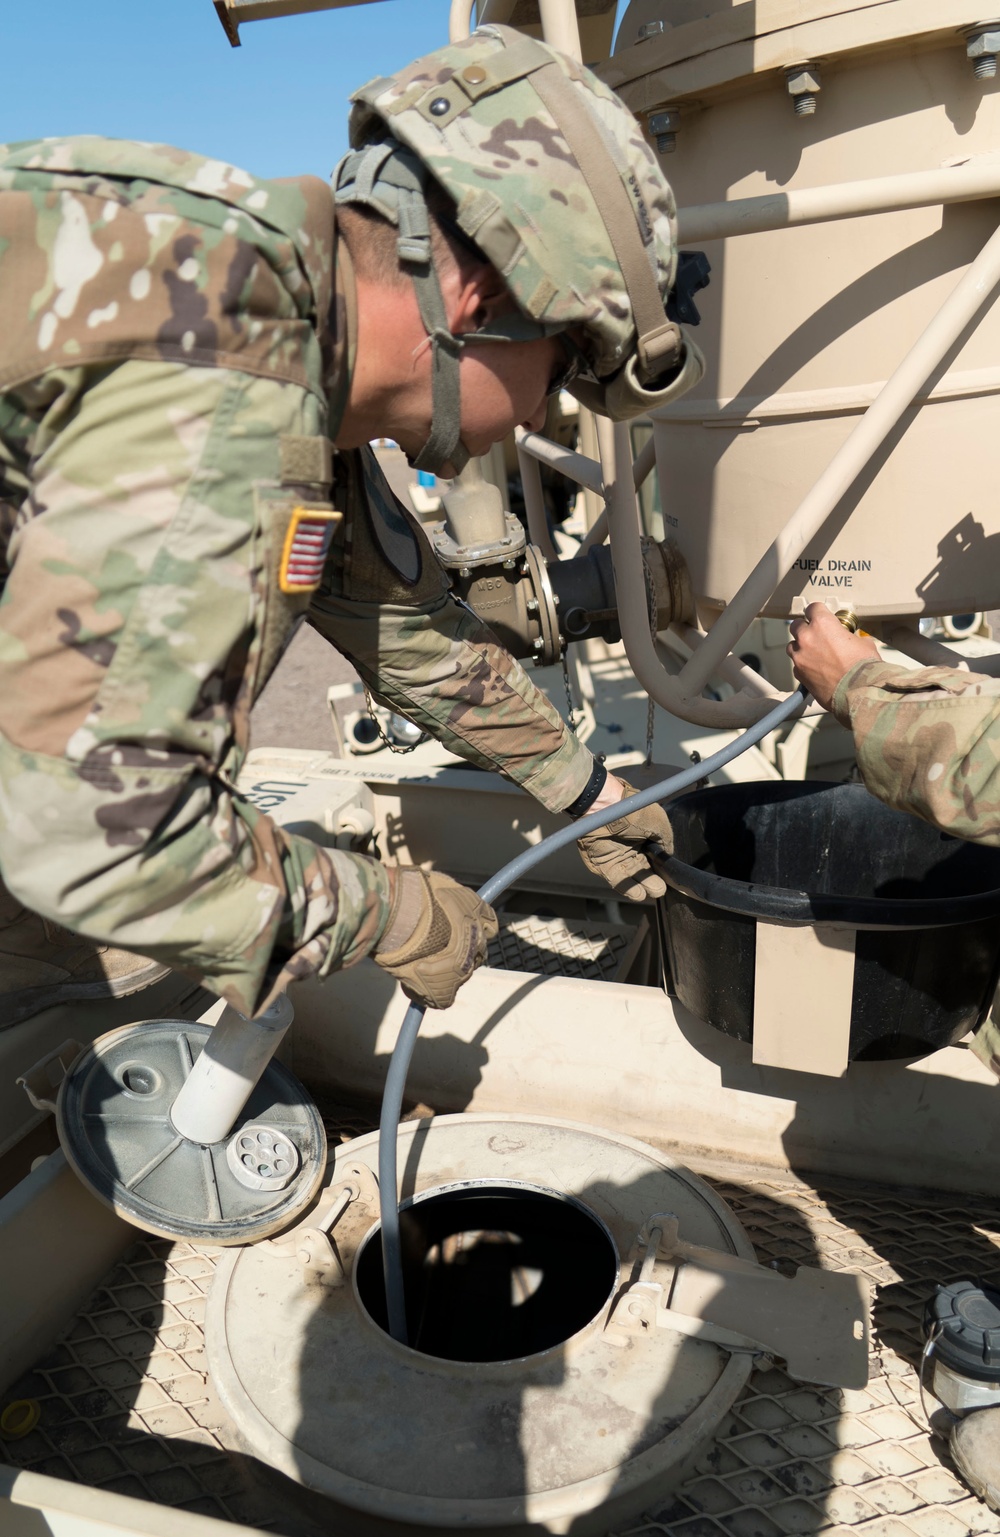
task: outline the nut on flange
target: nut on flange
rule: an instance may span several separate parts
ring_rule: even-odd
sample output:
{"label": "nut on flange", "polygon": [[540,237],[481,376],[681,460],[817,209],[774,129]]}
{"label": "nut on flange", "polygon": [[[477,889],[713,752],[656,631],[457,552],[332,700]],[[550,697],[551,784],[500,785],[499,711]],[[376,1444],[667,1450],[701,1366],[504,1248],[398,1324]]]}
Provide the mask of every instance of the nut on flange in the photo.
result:
{"label": "nut on flange", "polygon": [[973,65],[975,79],[987,79],[995,77],[997,72],[997,56],[1000,52],[1000,19],[979,23],[965,30],[966,52]]}
{"label": "nut on flange", "polygon": [[806,62],[786,68],[785,73],[786,89],[793,102],[796,115],[812,115],[816,112],[818,95],[821,88],[818,66],[813,63]]}
{"label": "nut on flange", "polygon": [[655,137],[657,150],[659,154],[673,153],[676,149],[677,133],[680,126],[680,113],[678,108],[667,108],[650,114],[648,120],[649,131]]}

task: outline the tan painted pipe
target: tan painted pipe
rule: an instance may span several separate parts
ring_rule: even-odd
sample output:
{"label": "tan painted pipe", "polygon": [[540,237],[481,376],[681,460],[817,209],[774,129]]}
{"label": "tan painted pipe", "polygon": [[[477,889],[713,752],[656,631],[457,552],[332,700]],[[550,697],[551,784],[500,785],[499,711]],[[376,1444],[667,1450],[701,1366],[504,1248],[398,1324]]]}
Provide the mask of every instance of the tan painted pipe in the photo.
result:
{"label": "tan painted pipe", "polygon": [[724,656],[735,645],[871,459],[927,381],[1000,282],[1000,229],[996,230],[827,467],[716,622],[707,639],[682,670],[678,680],[685,696],[698,696]]}
{"label": "tan painted pipe", "polygon": [[553,441],[536,432],[517,428],[514,433],[517,445],[535,458],[544,462],[581,486],[603,495],[604,490],[603,477],[600,463]]}
{"label": "tan painted pipe", "polygon": [[539,0],[539,7],[543,38],[546,43],[578,61],[582,60],[582,54],[578,22],[574,0]]}
{"label": "tan painted pipe", "polygon": [[924,636],[911,626],[885,623],[883,627],[884,642],[924,666],[943,666],[991,677],[1000,676],[1000,653],[994,653],[983,656],[972,656],[961,653],[933,638]]}
{"label": "tan painted pipe", "polygon": [[607,539],[609,526],[607,508],[605,507],[581,542],[578,554],[583,555],[587,554],[591,548],[604,544]]}
{"label": "tan painted pipe", "polygon": [[774,706],[774,698],[741,692],[726,701],[713,701],[700,698],[700,689],[692,698],[681,682],[683,672],[675,677],[667,672],[659,658],[650,631],[645,570],[640,541],[641,529],[637,496],[632,482],[630,441],[627,423],[612,424],[607,418],[597,417],[596,424],[607,489],[612,552],[620,626],[628,660],[640,685],[659,706],[695,724],[723,728],[751,725]]}
{"label": "tan painted pipe", "polygon": [[[599,448],[597,442],[594,413],[581,405],[578,412],[577,435],[577,447],[579,451],[599,462]],[[599,497],[586,489],[583,493],[583,506],[585,527],[590,528],[604,509],[603,497]]]}
{"label": "tan painted pipe", "polygon": [[975,164],[798,190],[757,197],[688,207],[678,211],[679,243],[687,244],[865,215],[1000,196],[1000,160],[985,164]]}
{"label": "tan painted pipe", "polygon": [[[636,490],[643,484],[655,465],[655,438],[651,436],[633,463],[633,484]],[[586,554],[590,548],[605,542],[608,536],[608,524],[607,507],[604,508],[581,543],[579,553]]]}
{"label": "tan painted pipe", "polygon": [[[588,457],[564,448],[539,434],[516,429],[515,436],[518,443],[529,454],[544,461],[580,485],[600,496],[604,495],[603,475],[599,462]],[[638,490],[655,466],[655,441],[652,436],[640,452],[633,465],[633,484]],[[582,540],[578,554],[585,554],[593,547],[604,543],[608,536],[608,521],[606,507]]]}
{"label": "tan painted pipe", "polygon": [[[787,696],[771,684],[765,677],[749,666],[732,653],[728,653],[718,666],[718,676],[737,690],[747,690],[750,694],[767,698],[775,702]],[[708,633],[694,626],[681,623],[673,626],[674,631],[693,652],[705,642]]]}
{"label": "tan painted pipe", "polygon": [[633,483],[637,491],[648,477],[655,465],[655,436],[651,435],[637,456],[633,464]]}
{"label": "tan painted pipe", "polygon": [[[656,437],[651,439],[641,447],[631,470],[631,482],[638,491],[650,474],[656,461]],[[579,552],[582,556],[596,544],[603,544],[608,535],[608,510],[607,506],[590,529],[579,547]]]}
{"label": "tan painted pipe", "polygon": [[463,41],[469,37],[472,27],[472,17],[475,0],[451,0],[449,16],[449,42],[453,43]]}
{"label": "tan painted pipe", "polygon": [[538,459],[522,445],[519,428],[514,434],[525,505],[529,541],[540,549],[546,561],[558,561],[559,555],[553,544],[549,533]]}
{"label": "tan painted pipe", "polygon": [[[526,513],[530,540],[537,544],[544,538],[542,548],[547,560],[560,559],[549,538],[541,490],[541,482],[536,460],[542,460],[579,485],[599,496],[605,496],[603,476],[600,462],[564,447],[536,432],[515,428],[515,439],[525,496]],[[582,555],[606,540],[608,529],[606,507],[586,535],[577,553]],[[540,514],[535,508],[536,498],[541,506]]]}

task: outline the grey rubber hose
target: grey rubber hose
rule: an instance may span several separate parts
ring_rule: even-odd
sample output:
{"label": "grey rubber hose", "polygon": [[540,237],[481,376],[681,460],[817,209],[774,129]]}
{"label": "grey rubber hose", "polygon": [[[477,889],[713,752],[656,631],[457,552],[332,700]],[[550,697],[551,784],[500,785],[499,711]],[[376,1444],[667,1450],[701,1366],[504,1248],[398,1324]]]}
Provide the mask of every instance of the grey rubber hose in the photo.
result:
{"label": "grey rubber hose", "polygon": [[[408,1341],[401,1253],[397,1187],[397,1139],[404,1092],[413,1051],[425,1011],[424,1005],[411,1004],[406,1014],[388,1067],[381,1109],[378,1160],[382,1256],[390,1336],[405,1345]],[[736,739],[712,756],[628,798],[626,815],[681,792],[724,767],[801,709],[809,695],[802,686]],[[621,802],[568,824],[513,859],[480,888],[478,896],[491,905],[508,887],[552,853],[621,817],[624,808]]]}

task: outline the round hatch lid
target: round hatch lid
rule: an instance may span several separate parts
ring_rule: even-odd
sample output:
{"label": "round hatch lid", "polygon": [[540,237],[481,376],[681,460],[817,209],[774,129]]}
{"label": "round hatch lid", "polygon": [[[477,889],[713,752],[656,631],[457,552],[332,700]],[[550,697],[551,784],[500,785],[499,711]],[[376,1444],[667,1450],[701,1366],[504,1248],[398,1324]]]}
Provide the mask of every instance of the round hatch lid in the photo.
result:
{"label": "round hatch lid", "polygon": [[59,1140],[68,1160],[83,1182],[126,1220],[156,1235],[215,1245],[243,1245],[279,1231],[297,1218],[314,1196],[325,1170],[326,1134],[317,1109],[297,1079],[279,1063],[271,1061],[230,1134],[219,1142],[203,1146],[178,1135],[170,1119],[170,1107],[211,1033],[211,1026],[186,1020],[154,1020],[125,1026],[99,1037],[79,1056],[60,1086],[56,1112]]}
{"label": "round hatch lid", "polygon": [[664,1327],[628,1331],[613,1324],[651,1216],[675,1215],[684,1241],[752,1260],[753,1250],[733,1215],[707,1185],[664,1155],[632,1139],[578,1125],[528,1117],[462,1115],[400,1126],[401,1211],[412,1349],[392,1340],[383,1326],[376,1134],[352,1141],[337,1151],[315,1210],[284,1238],[222,1257],[209,1302],[205,1333],[213,1382],[245,1443],[261,1460],[348,1510],[418,1528],[517,1533],[527,1527],[584,1533],[648,1507],[711,1435],[748,1380],[752,1359]]}

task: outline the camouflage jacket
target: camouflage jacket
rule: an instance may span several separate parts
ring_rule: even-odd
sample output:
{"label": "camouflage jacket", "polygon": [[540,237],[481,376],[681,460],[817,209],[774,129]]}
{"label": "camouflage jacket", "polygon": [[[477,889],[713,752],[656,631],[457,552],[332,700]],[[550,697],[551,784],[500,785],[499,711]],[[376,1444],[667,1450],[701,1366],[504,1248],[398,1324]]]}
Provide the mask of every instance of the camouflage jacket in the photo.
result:
{"label": "camouflage jacket", "polygon": [[853,732],[859,766],[867,789],[889,805],[918,816],[959,838],[1000,845],[1000,680],[946,667],[912,668],[872,660],[856,664],[841,679],[833,699],[833,714]]}
{"label": "camouflage jacket", "polygon": [[233,790],[247,743],[248,714],[298,620],[307,616],[358,668],[377,694],[464,756],[505,773],[554,811],[571,804],[588,782],[594,763],[520,667],[450,592],[420,530],[392,495],[369,450],[329,455],[350,381],[351,280],[336,257],[332,195],[320,181],[262,182],[226,164],[162,147],[82,138],[0,148],[0,660],[0,871],[24,904],[94,938],[154,956],[198,977],[246,1011],[291,980],[355,961],[375,945],[387,919],[388,879],[376,861],[317,846],[273,827]]}

